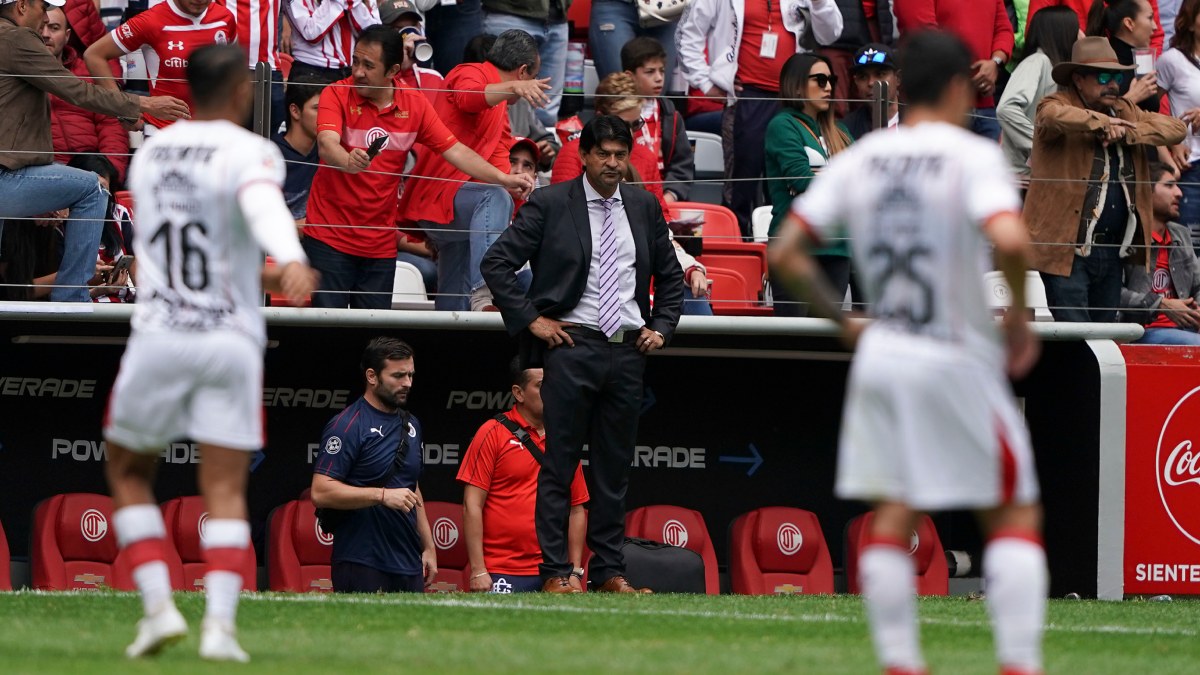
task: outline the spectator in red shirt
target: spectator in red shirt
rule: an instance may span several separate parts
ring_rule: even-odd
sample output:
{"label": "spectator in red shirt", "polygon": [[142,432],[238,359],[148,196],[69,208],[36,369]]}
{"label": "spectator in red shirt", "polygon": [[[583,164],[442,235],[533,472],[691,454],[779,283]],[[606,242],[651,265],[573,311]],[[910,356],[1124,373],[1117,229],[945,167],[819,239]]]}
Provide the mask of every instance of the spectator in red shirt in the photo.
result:
{"label": "spectator in red shirt", "polygon": [[[71,104],[56,96],[50,95],[52,139],[56,162],[66,164],[74,153],[103,153],[118,171],[119,179],[123,181],[129,161],[129,147],[128,134],[116,118],[87,110]],[[47,7],[47,20],[42,29],[41,36],[51,53],[62,60],[63,66],[84,81],[91,81],[86,66],[76,50],[68,44],[72,34],[63,9],[55,7]]]}
{"label": "spectator in red shirt", "polygon": [[[439,296],[434,300],[437,310],[485,309],[487,292],[479,268],[484,253],[511,221],[514,200],[502,189],[467,181],[468,176],[444,157],[422,150],[412,175],[417,176],[406,187],[401,206],[403,220],[420,224],[437,250]],[[463,63],[450,72],[446,81],[447,94],[439,103],[436,111],[451,132],[479,155],[488,158],[494,169],[532,188],[527,176],[510,176],[509,151],[512,138],[506,104],[523,98],[538,106],[546,103],[549,78],[535,80],[539,67],[537,42],[525,31],[511,30],[502,33],[489,51],[486,63]]]}
{"label": "spectator in red shirt", "polygon": [[[191,93],[186,81],[186,69],[189,57],[197,49],[205,45],[235,43],[237,39],[237,26],[233,15],[223,6],[210,0],[169,0],[139,14],[103,37],[86,50],[83,57],[89,71],[102,87],[118,90],[117,80],[107,79],[112,74],[107,61],[149,46],[159,58],[158,74],[151,87],[151,94],[176,97],[191,105]],[[171,122],[146,114],[143,120],[152,128],[163,128]]]}
{"label": "spectator in red shirt", "polygon": [[[484,423],[476,433],[464,456],[457,477],[464,485],[464,534],[470,565],[470,591],[504,593],[540,591],[542,586],[538,568],[542,558],[534,523],[538,479],[545,449],[545,434],[541,394],[542,368],[521,369],[518,357],[510,363],[511,389],[515,402],[512,408]],[[570,508],[567,529],[568,555],[573,567],[569,583],[582,591],[582,556],[587,518],[583,506],[589,497],[580,466],[577,465],[570,489]]]}
{"label": "spectator in red shirt", "polygon": [[[353,75],[326,88],[321,97],[317,140],[321,161],[310,192],[303,244],[313,266],[321,272],[320,288],[311,301],[314,307],[388,308],[395,275],[396,239],[396,200],[407,156],[414,143],[421,143],[429,153],[438,155],[467,176],[525,194],[533,187],[527,176],[510,176],[458,141],[419,91],[394,85],[403,57],[403,42],[391,27],[377,25],[362,32],[353,52]],[[367,150],[379,139],[385,139],[374,157]]]}
{"label": "spectator in red shirt", "polygon": [[1003,0],[973,0],[966,2],[959,0],[894,0],[894,11],[900,33],[912,32],[922,27],[940,28],[956,35],[967,44],[976,60],[972,68],[977,94],[976,104],[971,117],[971,130],[977,134],[999,141],[1001,130],[996,117],[994,94],[999,71],[1012,56],[1014,45],[1013,29]]}

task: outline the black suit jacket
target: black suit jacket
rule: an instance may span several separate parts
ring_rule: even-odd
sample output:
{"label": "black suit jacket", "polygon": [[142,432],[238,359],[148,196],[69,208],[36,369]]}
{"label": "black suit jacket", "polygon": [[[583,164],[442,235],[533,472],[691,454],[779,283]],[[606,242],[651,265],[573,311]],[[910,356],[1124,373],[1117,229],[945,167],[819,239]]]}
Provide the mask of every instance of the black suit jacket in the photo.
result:
{"label": "black suit jacket", "polygon": [[[577,179],[535,190],[529,201],[520,208],[514,221],[488,250],[482,260],[481,271],[510,334],[518,335],[540,316],[558,319],[576,306],[584,291],[590,269],[592,250],[591,225],[581,176]],[[636,282],[635,297],[646,325],[660,333],[668,343],[680,316],[683,298],[683,277],[660,205],[654,196],[639,187],[622,184],[619,189],[636,247]],[[534,277],[528,294],[523,293],[514,276],[526,261],[530,262]],[[655,285],[655,304],[651,312],[649,290],[652,277]]]}

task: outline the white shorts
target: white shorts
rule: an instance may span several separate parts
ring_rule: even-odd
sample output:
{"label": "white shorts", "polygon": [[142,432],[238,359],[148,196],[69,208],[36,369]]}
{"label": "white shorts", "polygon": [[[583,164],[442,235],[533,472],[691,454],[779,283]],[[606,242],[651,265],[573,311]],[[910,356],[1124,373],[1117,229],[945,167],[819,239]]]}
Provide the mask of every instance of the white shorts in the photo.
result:
{"label": "white shorts", "polygon": [[836,492],[840,498],[900,502],[918,510],[979,509],[1002,505],[1035,503],[1039,497],[1029,434],[1008,385],[999,370],[943,344],[931,349],[927,339],[868,330],[852,365],[841,432]]}
{"label": "white shorts", "polygon": [[139,453],[151,454],[159,452],[172,442],[185,439],[232,449],[255,451],[263,447],[262,381],[263,359],[262,348],[249,337],[226,331],[215,331],[206,333],[157,333],[136,335],[130,338],[111,393],[104,428],[105,439]]}

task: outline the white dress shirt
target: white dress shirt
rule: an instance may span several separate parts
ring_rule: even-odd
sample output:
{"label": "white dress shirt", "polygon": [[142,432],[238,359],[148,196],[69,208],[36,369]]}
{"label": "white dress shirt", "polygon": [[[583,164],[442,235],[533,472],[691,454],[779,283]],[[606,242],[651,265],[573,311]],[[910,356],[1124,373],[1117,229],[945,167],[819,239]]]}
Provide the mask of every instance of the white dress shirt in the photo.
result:
{"label": "white dress shirt", "polygon": [[[636,280],[636,248],[619,185],[612,197],[618,201],[613,205],[617,242],[617,258],[621,324],[620,328],[626,330],[641,328],[644,324],[635,296]],[[577,305],[560,320],[599,330],[599,294],[601,233],[604,221],[605,209],[599,201],[605,199],[592,187],[585,173],[582,179],[588,212],[592,245],[592,250],[588,276],[584,291]]]}

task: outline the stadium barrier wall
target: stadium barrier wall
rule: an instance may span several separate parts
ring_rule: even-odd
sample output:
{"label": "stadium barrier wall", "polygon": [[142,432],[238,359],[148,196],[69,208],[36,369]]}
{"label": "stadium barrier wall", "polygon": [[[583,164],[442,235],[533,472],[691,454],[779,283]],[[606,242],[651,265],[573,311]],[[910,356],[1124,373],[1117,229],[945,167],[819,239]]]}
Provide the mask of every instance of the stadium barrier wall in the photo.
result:
{"label": "stadium barrier wall", "polygon": [[[727,561],[728,526],[737,515],[765,505],[797,506],[817,513],[837,567],[843,563],[843,526],[867,506],[834,499],[832,493],[839,422],[850,356],[839,347],[832,323],[816,319],[724,317],[684,317],[670,348],[649,358],[646,391],[627,501],[629,508],[667,502],[695,509],[703,513],[722,565]],[[511,404],[506,370],[515,348],[496,314],[475,313],[264,308],[268,323],[264,398],[268,444],[252,461],[249,499],[253,532],[260,556],[267,513],[307,488],[325,421],[363,392],[357,363],[367,339],[384,333],[412,343],[417,373],[409,405],[425,427],[423,491],[427,499],[460,503],[462,490],[453,477],[478,425]],[[0,302],[0,514],[16,561],[28,556],[31,512],[39,500],[64,491],[104,492],[100,423],[129,330],[130,306]],[[1142,328],[1130,325],[1040,323],[1035,327],[1045,340],[1043,359],[1031,375],[1016,386],[1032,430],[1046,507],[1046,537],[1054,594],[1098,595],[1101,554],[1120,560],[1120,547],[1099,536],[1102,500],[1124,501],[1109,485],[1102,495],[1102,454],[1122,456],[1125,448],[1124,365],[1114,340],[1136,340]],[[182,441],[165,449],[156,492],[159,501],[195,493],[196,446]],[[968,514],[944,514],[934,519],[945,548],[978,553],[983,547],[973,519]]]}

